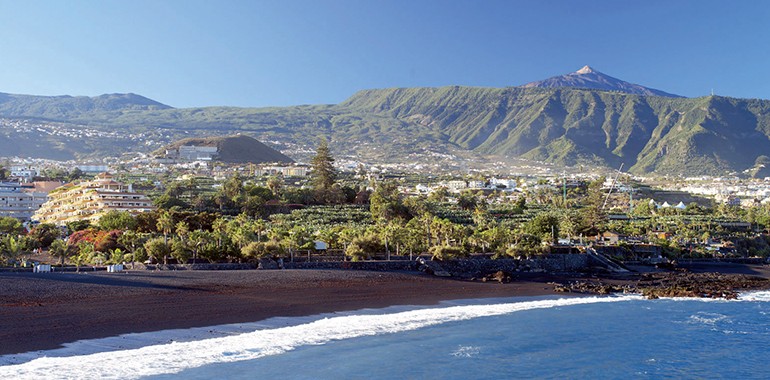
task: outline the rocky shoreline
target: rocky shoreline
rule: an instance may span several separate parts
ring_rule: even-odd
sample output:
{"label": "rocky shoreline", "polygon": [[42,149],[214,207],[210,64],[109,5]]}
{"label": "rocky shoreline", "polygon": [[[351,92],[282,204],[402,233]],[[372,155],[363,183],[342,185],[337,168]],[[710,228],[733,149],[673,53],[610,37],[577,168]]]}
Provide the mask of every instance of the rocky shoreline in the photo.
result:
{"label": "rocky shoreline", "polygon": [[684,297],[736,299],[740,292],[751,290],[763,290],[770,289],[770,279],[742,274],[704,273],[676,272],[666,272],[644,273],[638,275],[635,281],[624,280],[620,283],[614,281],[594,280],[578,280],[565,283],[552,283],[555,292],[568,293],[593,294],[630,293],[642,294],[646,299],[657,299],[663,297]]}

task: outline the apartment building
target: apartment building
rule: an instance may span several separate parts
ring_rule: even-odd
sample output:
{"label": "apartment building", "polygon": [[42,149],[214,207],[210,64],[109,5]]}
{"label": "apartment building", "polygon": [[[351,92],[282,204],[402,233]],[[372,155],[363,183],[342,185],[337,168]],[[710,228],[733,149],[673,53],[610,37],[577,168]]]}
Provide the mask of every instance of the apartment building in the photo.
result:
{"label": "apartment building", "polygon": [[69,222],[81,220],[97,221],[100,217],[110,211],[127,211],[133,214],[150,211],[155,209],[150,199],[145,195],[134,192],[132,188],[114,180],[112,176],[107,173],[102,173],[93,180],[66,184],[48,193],[48,201],[43,204],[31,218],[42,223],[51,223],[59,225],[64,225]]}
{"label": "apartment building", "polygon": [[0,182],[0,216],[17,218],[22,221],[29,221],[33,215],[47,199],[47,191],[37,188],[34,183],[24,183]]}

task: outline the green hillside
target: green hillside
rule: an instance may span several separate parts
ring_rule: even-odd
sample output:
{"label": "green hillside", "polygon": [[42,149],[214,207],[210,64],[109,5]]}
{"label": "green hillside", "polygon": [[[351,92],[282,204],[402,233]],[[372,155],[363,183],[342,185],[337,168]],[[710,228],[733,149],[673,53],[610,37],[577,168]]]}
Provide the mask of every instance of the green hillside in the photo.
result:
{"label": "green hillside", "polygon": [[678,98],[633,95],[616,92],[563,88],[479,88],[451,86],[436,88],[403,88],[360,91],[338,105],[301,106],[274,108],[213,107],[178,109],[135,101],[113,107],[81,107],[69,112],[63,112],[57,100],[46,104],[37,96],[35,106],[24,106],[19,98],[13,98],[13,108],[0,95],[0,116],[41,118],[136,134],[161,132],[170,139],[193,135],[223,135],[237,133],[313,147],[322,136],[330,140],[335,152],[383,162],[408,161],[409,153],[467,151],[475,154],[525,158],[561,165],[598,165],[616,167],[622,163],[633,172],[684,175],[721,174],[753,168],[759,157],[770,153],[770,101],[720,97]]}
{"label": "green hillside", "polygon": [[362,113],[386,114],[401,120],[419,116],[446,136],[447,141],[480,153],[526,158],[566,165],[593,164],[616,166],[622,163],[636,173],[702,174],[744,170],[753,166],[757,158],[770,150],[769,101],[727,98],[714,96],[695,99],[648,97],[611,92],[569,89],[525,89],[521,88],[491,89],[447,87],[443,88],[397,89],[361,91],[340,105]]}

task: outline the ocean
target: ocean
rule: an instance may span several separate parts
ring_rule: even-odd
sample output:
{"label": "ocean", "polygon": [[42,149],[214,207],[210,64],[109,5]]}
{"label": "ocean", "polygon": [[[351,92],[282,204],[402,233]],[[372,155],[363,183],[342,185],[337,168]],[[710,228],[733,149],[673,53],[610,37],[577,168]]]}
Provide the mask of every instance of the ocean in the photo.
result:
{"label": "ocean", "polygon": [[616,378],[715,378],[770,379],[770,292],[745,293],[737,300],[670,299],[646,300],[636,295],[596,297],[493,299],[453,301],[432,307],[400,307],[329,314],[302,318],[277,318],[254,323],[138,334],[73,343],[63,349],[0,357],[0,379],[46,378],[254,379],[389,379]]}

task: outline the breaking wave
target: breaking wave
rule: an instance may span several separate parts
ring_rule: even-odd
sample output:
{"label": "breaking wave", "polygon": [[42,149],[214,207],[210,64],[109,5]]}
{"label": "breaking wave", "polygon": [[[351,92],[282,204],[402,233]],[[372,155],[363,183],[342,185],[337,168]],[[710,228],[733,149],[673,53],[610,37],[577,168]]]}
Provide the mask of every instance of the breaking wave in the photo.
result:
{"label": "breaking wave", "polygon": [[[386,314],[336,316],[298,325],[258,330],[235,335],[183,342],[173,342],[130,349],[63,357],[40,357],[24,363],[0,367],[0,378],[26,379],[31,378],[64,379],[71,378],[129,379],[162,374],[171,374],[206,365],[250,360],[272,355],[278,355],[307,345],[319,345],[338,340],[408,331],[450,322],[507,314],[520,311],[577,305],[618,302],[642,299],[637,294],[612,297],[586,297],[481,305],[468,305],[412,310]],[[473,348],[459,348],[456,356],[474,356]]]}

